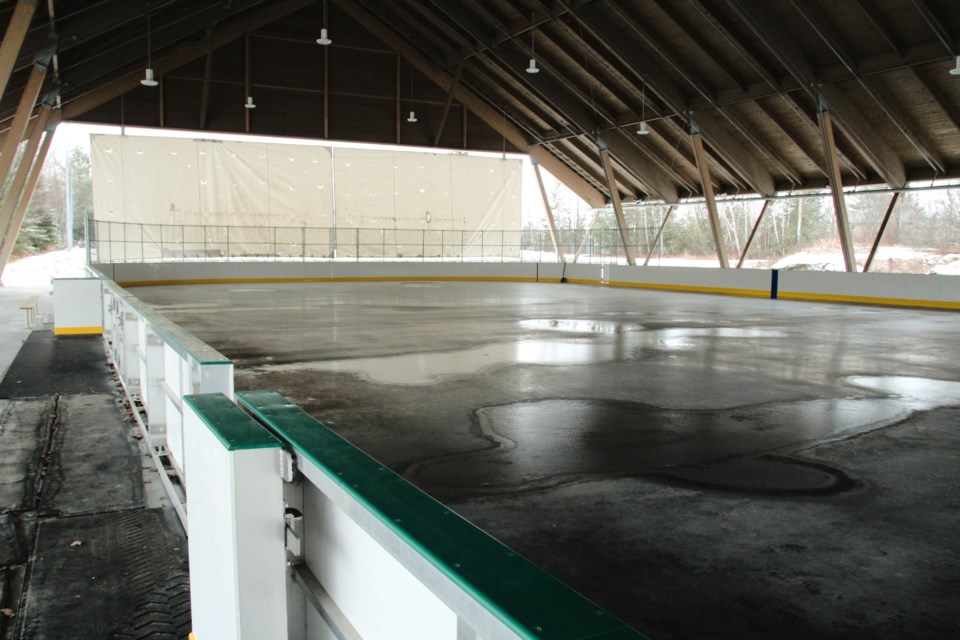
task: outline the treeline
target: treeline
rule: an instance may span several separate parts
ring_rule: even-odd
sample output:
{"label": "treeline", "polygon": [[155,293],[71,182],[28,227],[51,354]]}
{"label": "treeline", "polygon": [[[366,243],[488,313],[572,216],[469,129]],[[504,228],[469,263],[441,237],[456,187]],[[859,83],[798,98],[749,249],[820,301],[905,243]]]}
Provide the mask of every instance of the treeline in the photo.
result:
{"label": "treeline", "polygon": [[[832,199],[828,197],[812,196],[771,200],[756,231],[747,259],[772,261],[802,251],[840,252],[840,246]],[[884,246],[905,246],[940,253],[960,252],[960,189],[901,193],[881,239]],[[645,206],[624,206],[624,213],[632,242],[638,250],[649,250],[652,246],[657,256],[715,258],[716,250],[705,204],[682,204],[674,208],[655,247],[657,233],[670,209],[667,205]],[[619,238],[615,214],[610,210],[601,210],[596,214],[583,208],[575,209],[557,186],[550,195],[555,219],[566,247],[581,244],[587,228],[591,228],[595,244],[616,243]],[[855,245],[860,249],[867,249],[872,245],[892,198],[890,193],[847,195],[848,215]],[[737,200],[720,203],[718,210],[724,242],[731,259],[740,256],[763,206],[760,200]],[[547,228],[544,222],[528,225],[532,228]]]}
{"label": "treeline", "polygon": [[67,200],[68,179],[72,188],[73,210],[73,238],[78,243],[83,241],[85,216],[93,210],[92,182],[89,156],[83,149],[73,148],[62,158],[52,154],[48,156],[25,216],[24,221],[14,247],[14,255],[33,254],[64,245],[66,240]]}

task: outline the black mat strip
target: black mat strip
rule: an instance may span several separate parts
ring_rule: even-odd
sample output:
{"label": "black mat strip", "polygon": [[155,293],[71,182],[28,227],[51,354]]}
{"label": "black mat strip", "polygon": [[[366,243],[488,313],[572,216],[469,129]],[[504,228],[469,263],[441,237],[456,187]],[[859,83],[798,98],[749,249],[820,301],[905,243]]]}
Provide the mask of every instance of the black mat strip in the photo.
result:
{"label": "black mat strip", "polygon": [[185,537],[173,531],[180,531],[173,511],[164,509],[139,510],[41,521],[25,607],[22,613],[21,637],[25,640],[101,640],[105,638],[181,640],[190,632],[189,593]]}
{"label": "black mat strip", "polygon": [[111,394],[61,395],[57,403],[56,420],[50,457],[39,507],[42,512],[55,512],[63,514],[77,514],[125,509],[144,506],[144,494],[141,470],[141,453],[134,439],[130,425],[123,420],[115,396]]}
{"label": "black mat strip", "polygon": [[60,393],[77,393],[110,392],[114,386],[110,376],[111,372],[107,365],[101,336],[55,336],[52,331],[37,330],[32,332],[21,348],[0,385],[0,398],[8,398],[49,395]]}

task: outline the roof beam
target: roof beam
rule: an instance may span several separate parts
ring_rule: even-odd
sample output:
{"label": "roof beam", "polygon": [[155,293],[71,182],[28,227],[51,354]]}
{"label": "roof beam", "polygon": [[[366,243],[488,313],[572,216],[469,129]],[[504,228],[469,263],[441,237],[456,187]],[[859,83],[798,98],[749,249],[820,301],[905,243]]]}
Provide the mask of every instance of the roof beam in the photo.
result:
{"label": "roof beam", "polygon": [[20,194],[19,199],[8,228],[8,232],[0,248],[0,275],[1,275],[12,253],[16,238],[22,225],[30,200],[34,192],[53,138],[54,130],[47,131],[35,157],[25,155],[22,162],[32,162],[27,180]]}
{"label": "roof beam", "polygon": [[[903,187],[906,181],[904,164],[894,151],[870,128],[865,117],[846,97],[840,89],[833,85],[821,86],[822,94],[829,100],[831,113],[851,141],[886,183],[897,188]],[[761,4],[751,3],[747,7],[743,0],[726,0],[728,4],[770,52],[790,73],[807,93],[818,100],[816,88],[818,75],[797,44]]]}
{"label": "roof beam", "polygon": [[[539,146],[532,146],[525,133],[482,98],[471,91],[462,83],[452,89],[457,100],[515,146],[524,149],[536,157],[541,166],[547,170],[593,207],[603,206],[606,200],[603,195],[545,149]],[[338,7],[414,65],[418,70],[443,89],[449,92],[454,83],[451,75],[435,68],[430,61],[379,19],[353,0],[338,0]]]}
{"label": "roof beam", "polygon": [[535,157],[531,156],[531,161],[542,199],[552,241],[556,250],[558,261],[562,263],[566,262],[563,250],[550,203],[546,190],[538,162]]}
{"label": "roof beam", "polygon": [[[580,9],[572,12],[579,22],[596,38],[604,43],[614,56],[646,83],[654,93],[674,111],[688,119],[689,100],[678,86],[654,65],[641,64],[636,47],[631,43],[638,37],[659,52],[665,62],[683,76],[694,89],[704,95],[700,81],[685,71],[675,57],[667,53],[662,42],[640,26],[617,6],[610,4],[608,8],[613,16],[608,16]],[[713,118],[709,117],[701,125],[701,131],[714,153],[720,157],[757,192],[767,195],[774,193],[774,182],[772,176],[757,162],[740,142],[723,130]],[[625,25],[630,31],[624,32],[620,27]]]}
{"label": "roof beam", "polygon": [[955,129],[960,131],[960,109],[954,101],[949,98],[943,91],[927,78],[924,77],[918,69],[912,68],[910,70],[915,79],[920,83],[925,91],[933,98],[936,103],[948,118]]}
{"label": "roof beam", "polygon": [[[511,77],[512,83],[528,88],[563,115],[574,129],[583,133],[595,132],[598,124],[597,118],[604,114],[590,106],[588,97],[574,87],[559,79],[563,75],[550,73],[549,62],[542,58],[544,71],[533,79],[531,75],[523,72],[528,60],[524,51],[501,47],[490,50],[490,58],[494,58]],[[661,169],[635,146],[622,132],[614,131],[605,138],[609,149],[645,186],[648,192],[667,202],[675,202],[679,197],[676,186]],[[485,38],[485,27],[472,19],[458,6],[438,0],[433,0],[434,6],[462,29],[480,41]]]}
{"label": "roof beam", "polygon": [[703,193],[707,208],[712,233],[716,248],[719,263],[721,268],[729,268],[726,252],[726,248],[723,239],[721,225],[714,192],[711,180],[708,161],[703,145],[702,136],[696,128],[696,124],[691,122],[692,131],[691,139],[701,176]]}
{"label": "roof beam", "polygon": [[[39,109],[37,117],[32,126],[32,131],[28,136],[17,168],[9,187],[0,210],[0,240],[4,240],[7,234],[11,234],[14,239],[19,230],[19,225],[14,229],[10,225],[28,177],[30,169],[48,122],[51,112],[51,106],[44,105]],[[2,263],[0,263],[0,273],[2,273]]]}
{"label": "roof beam", "polygon": [[636,263],[634,252],[628,236],[627,224],[623,212],[622,205],[613,170],[609,152],[602,139],[598,139],[598,143],[600,148],[600,156],[611,195],[612,206],[616,216],[619,231],[623,245],[628,266],[634,266]]}
{"label": "roof beam", "polygon": [[46,63],[35,62],[21,95],[18,107],[4,143],[0,157],[0,188],[1,190],[13,165],[19,145],[23,139],[32,113],[43,84],[47,71]]}
{"label": "roof beam", "polygon": [[36,8],[36,0],[19,0],[9,21],[0,49],[0,99],[4,94],[17,58],[30,25]]}
{"label": "roof beam", "polygon": [[818,115],[822,139],[826,154],[829,170],[828,177],[834,205],[838,233],[847,272],[856,272],[856,258],[842,184],[833,131],[831,114],[827,104],[821,103]]}
{"label": "roof beam", "polygon": [[918,128],[907,123],[901,114],[903,110],[896,107],[891,96],[877,83],[857,76],[853,56],[843,45],[843,39],[810,2],[801,3],[796,0],[790,0],[795,9],[839,60],[851,73],[863,89],[873,100],[883,113],[934,170],[940,173],[945,172],[945,162],[931,142],[925,135],[921,134]]}
{"label": "roof beam", "polygon": [[864,18],[873,26],[875,30],[887,43],[894,52],[902,57],[904,54],[903,47],[899,40],[893,33],[889,26],[880,16],[876,8],[871,2],[868,6],[867,0],[854,0],[855,4],[859,7]]}
{"label": "roof beam", "polygon": [[911,0],[913,5],[938,39],[943,45],[950,56],[956,54],[953,38],[945,26],[943,22],[926,0]]}
{"label": "roof beam", "polygon": [[[269,7],[252,14],[240,22],[218,29],[204,42],[190,44],[168,54],[154,57],[153,66],[160,74],[174,69],[205,55],[208,50],[220,47],[241,37],[246,33],[271,23],[307,6],[313,4],[313,0],[288,0],[277,4],[271,3]],[[81,95],[63,101],[63,120],[76,119],[88,111],[102,105],[139,86],[143,71],[137,70],[123,74]]]}

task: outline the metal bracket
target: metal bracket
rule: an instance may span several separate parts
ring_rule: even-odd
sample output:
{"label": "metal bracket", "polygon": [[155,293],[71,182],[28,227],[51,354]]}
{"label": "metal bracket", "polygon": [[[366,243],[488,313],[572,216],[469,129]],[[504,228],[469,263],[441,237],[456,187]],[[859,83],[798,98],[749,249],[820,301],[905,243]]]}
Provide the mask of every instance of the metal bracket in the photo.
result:
{"label": "metal bracket", "polygon": [[303,562],[303,515],[299,510],[291,508],[287,508],[284,514],[285,532],[285,547],[287,554],[287,560],[290,565],[295,565]]}
{"label": "metal bracket", "polygon": [[295,457],[293,453],[285,449],[280,449],[280,474],[284,482],[291,483],[297,482],[300,478],[298,474]]}

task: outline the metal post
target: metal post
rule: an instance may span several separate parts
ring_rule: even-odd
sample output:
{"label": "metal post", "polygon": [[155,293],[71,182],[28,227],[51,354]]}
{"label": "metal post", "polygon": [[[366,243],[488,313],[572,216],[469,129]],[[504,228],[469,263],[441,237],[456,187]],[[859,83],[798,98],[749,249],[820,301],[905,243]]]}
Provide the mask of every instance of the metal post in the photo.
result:
{"label": "metal post", "polygon": [[305,262],[306,258],[306,241],[305,234],[306,227],[302,225],[301,230],[301,252],[302,262]]}

